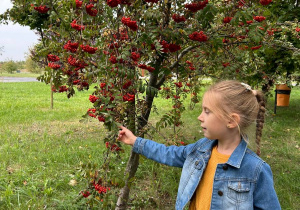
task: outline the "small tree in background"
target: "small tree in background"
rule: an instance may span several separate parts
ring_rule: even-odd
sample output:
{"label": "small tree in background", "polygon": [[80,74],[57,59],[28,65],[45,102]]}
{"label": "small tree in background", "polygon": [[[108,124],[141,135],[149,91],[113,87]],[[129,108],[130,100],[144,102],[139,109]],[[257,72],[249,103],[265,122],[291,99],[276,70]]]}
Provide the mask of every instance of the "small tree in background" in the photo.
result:
{"label": "small tree in background", "polygon": [[16,71],[18,70],[18,66],[17,63],[11,60],[9,61],[7,61],[3,63],[1,67],[3,71],[7,72],[8,73],[12,74]]}
{"label": "small tree in background", "polygon": [[41,74],[43,70],[38,64],[38,63],[32,60],[30,56],[27,56],[25,63],[25,69],[32,73]]}

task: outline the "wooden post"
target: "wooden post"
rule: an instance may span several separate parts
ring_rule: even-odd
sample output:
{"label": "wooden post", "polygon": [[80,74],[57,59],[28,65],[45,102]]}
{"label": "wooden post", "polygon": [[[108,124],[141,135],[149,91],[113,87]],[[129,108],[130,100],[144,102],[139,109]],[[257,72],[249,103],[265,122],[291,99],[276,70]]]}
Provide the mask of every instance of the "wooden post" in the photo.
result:
{"label": "wooden post", "polygon": [[51,103],[50,108],[53,109],[53,102],[54,104],[53,100],[54,102],[53,97],[53,90],[52,89],[53,83],[51,78],[50,87],[51,94],[50,98],[51,102],[49,103]]}

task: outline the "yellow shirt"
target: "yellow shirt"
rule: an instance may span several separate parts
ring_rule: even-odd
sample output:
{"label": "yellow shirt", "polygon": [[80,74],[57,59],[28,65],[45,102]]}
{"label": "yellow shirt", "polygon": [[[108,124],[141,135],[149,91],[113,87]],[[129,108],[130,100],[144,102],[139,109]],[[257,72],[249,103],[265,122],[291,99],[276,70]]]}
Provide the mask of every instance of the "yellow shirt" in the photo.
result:
{"label": "yellow shirt", "polygon": [[201,180],[197,188],[194,196],[189,207],[190,210],[208,210],[210,209],[213,186],[214,178],[216,169],[218,164],[227,162],[230,156],[231,155],[226,155],[222,154],[217,151],[217,147],[214,147],[210,158]]}

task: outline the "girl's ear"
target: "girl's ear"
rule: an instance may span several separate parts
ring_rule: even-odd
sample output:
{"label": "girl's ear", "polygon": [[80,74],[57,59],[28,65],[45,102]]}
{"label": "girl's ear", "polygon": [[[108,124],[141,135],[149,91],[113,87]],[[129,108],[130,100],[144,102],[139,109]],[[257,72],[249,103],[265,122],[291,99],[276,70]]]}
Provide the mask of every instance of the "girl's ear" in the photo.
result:
{"label": "girl's ear", "polygon": [[238,127],[240,121],[240,117],[239,114],[235,113],[232,113],[230,116],[231,118],[227,124],[228,129],[229,128],[233,128]]}

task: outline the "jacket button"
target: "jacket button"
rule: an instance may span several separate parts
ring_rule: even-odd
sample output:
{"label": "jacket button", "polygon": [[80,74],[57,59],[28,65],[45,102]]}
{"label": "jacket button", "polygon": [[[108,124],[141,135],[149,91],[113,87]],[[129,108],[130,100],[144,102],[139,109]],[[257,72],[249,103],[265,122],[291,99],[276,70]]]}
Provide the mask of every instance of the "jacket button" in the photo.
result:
{"label": "jacket button", "polygon": [[223,170],[228,170],[228,165],[223,165]]}
{"label": "jacket button", "polygon": [[199,161],[196,161],[195,163],[196,167],[199,163]]}
{"label": "jacket button", "polygon": [[218,195],[221,196],[223,196],[223,192],[222,191],[218,191]]}

